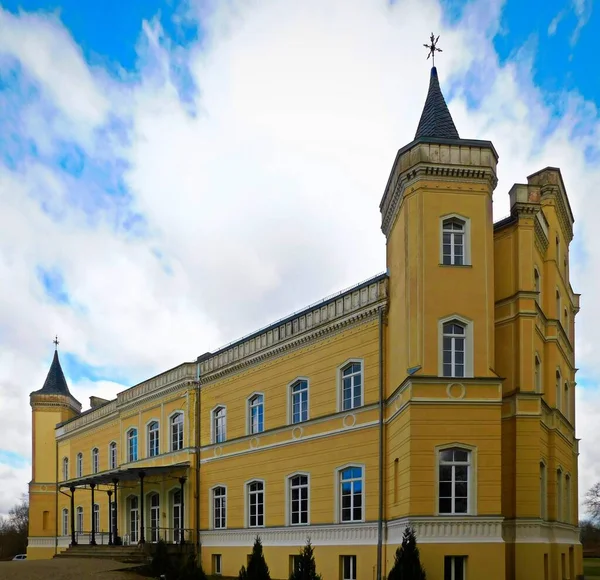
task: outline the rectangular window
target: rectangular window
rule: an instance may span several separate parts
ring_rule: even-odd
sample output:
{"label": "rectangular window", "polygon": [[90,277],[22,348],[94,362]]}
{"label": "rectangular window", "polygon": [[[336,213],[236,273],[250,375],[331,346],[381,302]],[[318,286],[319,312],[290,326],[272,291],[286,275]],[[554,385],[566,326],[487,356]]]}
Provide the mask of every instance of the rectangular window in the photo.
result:
{"label": "rectangular window", "polygon": [[292,423],[297,423],[309,420],[308,419],[308,382],[305,380],[299,380],[291,387],[292,403]]}
{"label": "rectangular window", "polygon": [[464,265],[465,227],[465,222],[454,218],[443,220],[443,265]]}
{"label": "rectangular window", "polygon": [[65,536],[69,535],[69,514],[68,509],[64,508],[62,511],[62,535]]}
{"label": "rectangular window", "polygon": [[226,528],[226,489],[223,487],[216,487],[213,491],[213,508],[214,520],[213,525],[215,529],[222,529]]}
{"label": "rectangular window", "polygon": [[342,410],[350,410],[362,406],[362,365],[359,363],[351,363],[342,369]]}
{"label": "rectangular window", "polygon": [[117,446],[115,442],[110,443],[110,469],[116,469],[117,465]]}
{"label": "rectangular window", "polygon": [[213,411],[213,418],[214,440],[215,443],[220,443],[226,441],[226,410],[223,406],[218,408]]}
{"label": "rectangular window", "polygon": [[137,449],[137,429],[131,429],[128,433],[128,461],[130,462],[137,461],[138,456]]}
{"label": "rectangular window", "polygon": [[342,572],[341,576],[342,580],[357,580],[357,564],[355,554],[350,556],[341,556],[341,566]]}
{"label": "rectangular window", "polygon": [[301,556],[296,554],[297,555],[290,555],[290,567],[289,565],[290,570],[289,571],[290,575],[300,572],[300,567],[302,559]]}
{"label": "rectangular window", "polygon": [[222,555],[220,554],[214,554],[212,558],[213,562],[213,574],[216,575],[222,575]]}
{"label": "rectangular window", "polygon": [[264,486],[262,482],[251,482],[248,486],[248,505],[249,509],[248,518],[249,527],[260,527],[264,526]]}
{"label": "rectangular window", "polygon": [[466,556],[445,556],[444,561],[444,580],[466,580]]}
{"label": "rectangular window", "polygon": [[153,457],[159,455],[159,426],[157,421],[154,421],[149,424],[148,429],[148,447],[149,445],[148,453],[149,457]]}
{"label": "rectangular window", "polygon": [[290,525],[308,525],[308,506],[309,502],[308,497],[309,491],[308,476],[304,475],[296,475],[289,480],[290,484]]}
{"label": "rectangular window", "polygon": [[171,439],[171,451],[178,451],[183,449],[184,444],[184,440],[183,419],[184,421],[183,413],[177,413],[172,416],[170,421]]}
{"label": "rectangular window", "polygon": [[82,477],[83,467],[83,457],[82,453],[79,453],[76,458],[76,476],[78,477]]}
{"label": "rectangular window", "polygon": [[362,521],[363,517],[363,475],[361,467],[349,467],[340,471],[340,518],[342,522],[351,522]]}
{"label": "rectangular window", "polygon": [[92,452],[92,467],[93,473],[98,473],[99,469],[99,451],[96,447]]}
{"label": "rectangular window", "polygon": [[463,449],[456,448],[441,450],[439,457],[439,488],[438,492],[439,496],[439,513],[448,515],[468,513],[468,496],[469,480],[470,452]]}
{"label": "rectangular window", "polygon": [[93,509],[93,516],[94,530],[97,534],[100,530],[100,508],[98,504],[94,504]]}
{"label": "rectangular window", "polygon": [[76,530],[78,533],[82,533],[84,529],[83,518],[83,508],[81,507],[77,507],[76,514]]}
{"label": "rectangular window", "polygon": [[263,395],[255,395],[250,400],[250,433],[253,434],[264,432],[264,400]]}
{"label": "rectangular window", "polygon": [[443,376],[448,377],[465,377],[465,372],[466,329],[465,325],[455,320],[443,324]]}

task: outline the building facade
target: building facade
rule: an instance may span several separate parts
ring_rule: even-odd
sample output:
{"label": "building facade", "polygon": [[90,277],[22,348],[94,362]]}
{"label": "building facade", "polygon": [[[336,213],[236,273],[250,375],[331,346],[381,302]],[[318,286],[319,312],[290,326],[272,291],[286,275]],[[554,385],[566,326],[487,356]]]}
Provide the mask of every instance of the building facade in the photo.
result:
{"label": "building facade", "polygon": [[510,189],[511,216],[494,224],[492,210],[498,156],[491,142],[460,138],[442,95],[435,67],[415,139],[398,151],[380,206],[387,247],[387,271],[215,352],[207,353],[118,394],[116,400],[91,399],[91,409],[84,412],[69,391],[56,352],[44,388],[31,394],[33,417],[33,473],[30,488],[29,558],[47,558],[75,543],[106,543],[118,536],[127,544],[163,540],[196,544],[206,571],[233,577],[245,563],[256,535],[261,537],[273,578],[286,579],[300,548],[310,537],[323,580],[360,580],[386,577],[406,526],[414,527],[429,580],[574,580],[583,570],[578,533],[578,443],[574,433],[575,409],[574,321],[580,303],[569,282],[569,250],[574,222],[560,170],[548,166]]}

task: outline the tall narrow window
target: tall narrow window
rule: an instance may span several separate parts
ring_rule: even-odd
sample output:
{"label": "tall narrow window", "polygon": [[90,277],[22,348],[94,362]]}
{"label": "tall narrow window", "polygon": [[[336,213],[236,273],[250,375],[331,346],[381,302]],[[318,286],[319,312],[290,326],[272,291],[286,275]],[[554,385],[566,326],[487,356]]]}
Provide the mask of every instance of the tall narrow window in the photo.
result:
{"label": "tall narrow window", "polygon": [[568,382],[564,382],[563,403],[563,413],[567,420],[571,421],[570,414],[570,395]]}
{"label": "tall narrow window", "polygon": [[556,517],[557,521],[563,521],[563,481],[562,472],[559,468],[557,471],[556,482],[557,489],[556,496],[556,509],[557,507]]}
{"label": "tall narrow window", "polygon": [[363,392],[362,365],[358,362],[352,362],[344,367],[341,372],[342,386],[342,410],[350,410],[362,406]]}
{"label": "tall narrow window", "polygon": [[547,519],[547,475],[546,466],[544,462],[540,462],[540,518],[544,520]]}
{"label": "tall narrow window", "polygon": [[77,454],[76,459],[76,476],[78,477],[82,477],[83,471],[83,455],[81,452]]}
{"label": "tall narrow window", "polygon": [[557,370],[556,373],[556,382],[555,397],[556,399],[555,404],[556,408],[560,410],[561,408],[561,374],[559,370]]}
{"label": "tall narrow window", "polygon": [[309,521],[309,488],[308,475],[299,475],[292,476],[289,480],[289,487],[290,525],[307,525]]}
{"label": "tall narrow window", "polygon": [[77,533],[82,533],[84,530],[84,524],[83,507],[79,506],[76,509],[76,529]]}
{"label": "tall narrow window", "polygon": [[138,457],[138,445],[137,429],[133,428],[127,432],[127,458],[128,462],[137,461]]}
{"label": "tall narrow window", "polygon": [[92,451],[92,471],[94,474],[99,472],[99,452],[98,448],[94,448]]}
{"label": "tall narrow window", "polygon": [[571,479],[570,475],[566,475],[565,478],[565,522],[571,525],[571,504],[572,500],[571,495]]}
{"label": "tall narrow window", "polygon": [[557,235],[555,243],[556,247],[556,265],[557,269],[559,269],[560,259],[560,243],[559,238]]}
{"label": "tall narrow window", "polygon": [[226,439],[226,411],[225,407],[217,407],[213,412],[213,431],[214,443],[223,443]]}
{"label": "tall narrow window", "polygon": [[469,501],[469,475],[471,454],[468,450],[457,448],[453,448],[440,451],[439,458],[439,514],[467,514]]}
{"label": "tall narrow window", "polygon": [[158,493],[153,493],[150,498],[150,536],[151,542],[155,543],[159,541],[160,535],[160,498]]}
{"label": "tall narrow window", "polygon": [[451,218],[443,221],[443,265],[464,265],[465,243],[465,222],[456,218]]}
{"label": "tall narrow window", "polygon": [[138,542],[139,526],[139,519],[138,496],[133,496],[129,498],[129,525],[130,541],[134,544]]}
{"label": "tall narrow window", "polygon": [[357,577],[356,555],[351,555],[349,556],[341,556],[341,564],[342,572],[341,576],[342,580],[357,580],[358,576]]}
{"label": "tall narrow window", "polygon": [[362,521],[363,517],[363,489],[364,485],[362,468],[357,466],[351,466],[340,471],[340,520],[343,522],[353,522]]}
{"label": "tall narrow window", "polygon": [[291,387],[291,407],[292,423],[299,423],[308,420],[308,381],[304,380],[297,380]]}
{"label": "tall narrow window", "polygon": [[256,434],[264,431],[264,398],[262,394],[256,394],[249,399],[249,430],[251,434]]}
{"label": "tall narrow window", "polygon": [[100,530],[100,508],[99,504],[94,504],[93,507],[93,517],[94,529],[97,534]]}
{"label": "tall narrow window", "polygon": [[67,508],[63,508],[62,511],[62,535],[65,536],[69,535],[69,512]]}
{"label": "tall narrow window", "polygon": [[159,425],[157,421],[153,421],[148,424],[148,456],[153,457],[159,455]]}
{"label": "tall narrow window", "polygon": [[109,455],[110,469],[116,469],[117,465],[117,446],[116,442],[111,442],[109,446]]}
{"label": "tall narrow window", "polygon": [[226,488],[221,486],[213,489],[213,516],[214,518],[213,525],[215,529],[226,529]]}
{"label": "tall narrow window", "polygon": [[536,393],[542,393],[541,367],[541,362],[537,354],[536,354],[534,358],[534,388]]}
{"label": "tall narrow window", "polygon": [[255,481],[248,484],[248,523],[249,527],[260,527],[264,526],[264,484],[260,481]]}
{"label": "tall narrow window", "polygon": [[562,320],[561,319],[561,296],[559,290],[557,290],[556,293],[556,314],[555,316],[558,321]]}
{"label": "tall narrow window", "polygon": [[183,425],[184,418],[183,413],[179,412],[172,416],[170,421],[171,439],[171,451],[177,451],[182,450],[184,446],[184,423]]}
{"label": "tall narrow window", "polygon": [[537,268],[534,268],[534,289],[536,293],[536,299],[535,297],[536,302],[541,303],[541,281],[539,272]]}
{"label": "tall narrow window", "polygon": [[448,377],[465,377],[466,329],[465,325],[455,320],[443,324],[443,376]]}
{"label": "tall narrow window", "polygon": [[66,456],[63,459],[63,480],[65,480],[65,481],[69,479],[69,460]]}
{"label": "tall narrow window", "polygon": [[466,580],[466,556],[444,556],[444,580]]}

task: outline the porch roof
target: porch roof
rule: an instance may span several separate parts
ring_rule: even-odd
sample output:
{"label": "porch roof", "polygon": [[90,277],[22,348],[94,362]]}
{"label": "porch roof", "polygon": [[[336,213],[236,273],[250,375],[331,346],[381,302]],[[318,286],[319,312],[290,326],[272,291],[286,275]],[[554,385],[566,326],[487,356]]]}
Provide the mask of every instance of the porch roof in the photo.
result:
{"label": "porch roof", "polygon": [[151,478],[152,476],[161,475],[174,471],[190,467],[190,462],[186,461],[170,465],[162,466],[146,466],[132,467],[125,469],[116,469],[73,479],[59,483],[59,487],[64,488],[87,486],[91,484],[100,485],[113,485],[115,478],[120,483],[130,481],[135,481],[139,480],[139,476],[142,471],[145,475],[145,479]]}

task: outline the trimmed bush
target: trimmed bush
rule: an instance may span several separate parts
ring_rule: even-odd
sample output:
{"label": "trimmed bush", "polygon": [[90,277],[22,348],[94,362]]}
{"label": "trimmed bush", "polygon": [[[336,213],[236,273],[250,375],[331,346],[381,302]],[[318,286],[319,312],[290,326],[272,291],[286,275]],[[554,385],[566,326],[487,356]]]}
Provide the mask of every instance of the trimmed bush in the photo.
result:
{"label": "trimmed bush", "polygon": [[416,537],[413,529],[407,526],[403,535],[402,544],[396,551],[394,564],[388,576],[388,580],[426,580],[426,573],[420,561],[419,550],[417,546]]}

